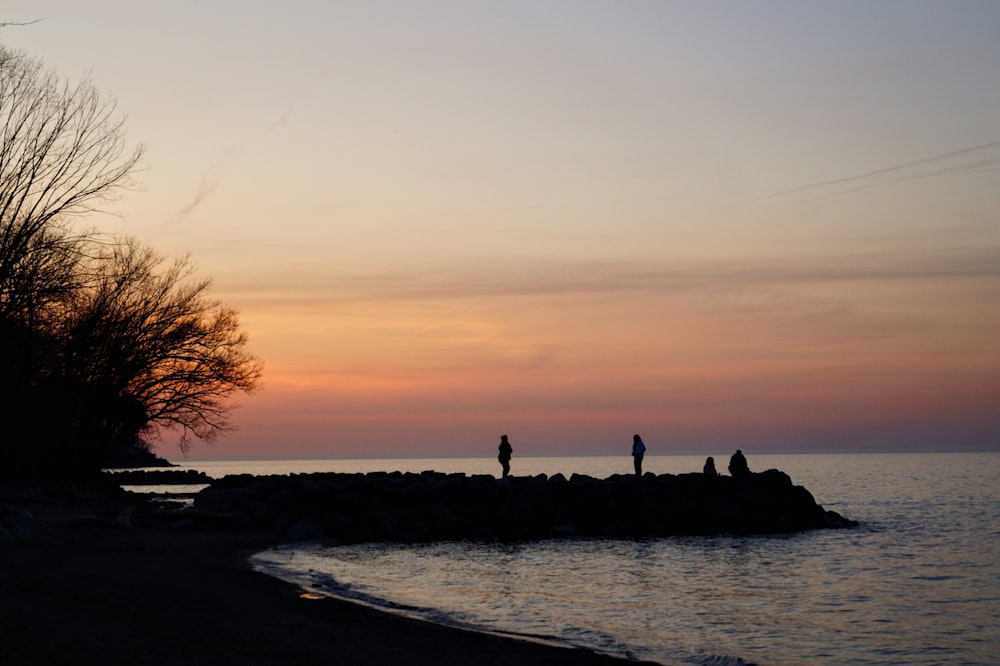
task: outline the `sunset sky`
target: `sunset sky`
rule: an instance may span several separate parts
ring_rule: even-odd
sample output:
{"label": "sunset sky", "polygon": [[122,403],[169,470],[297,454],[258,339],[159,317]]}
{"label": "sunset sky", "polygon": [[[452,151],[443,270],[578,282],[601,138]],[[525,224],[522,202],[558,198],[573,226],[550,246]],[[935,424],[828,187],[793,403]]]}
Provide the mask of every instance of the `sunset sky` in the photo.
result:
{"label": "sunset sky", "polygon": [[[192,457],[494,455],[500,434],[508,433],[517,455],[575,453],[628,454],[632,433],[641,432],[651,454],[691,452],[1000,448],[1000,3],[989,1],[774,2],[566,1],[341,2],[5,0],[0,21],[36,23],[0,29],[0,39],[75,80],[87,73],[127,116],[128,137],[147,147],[135,187],[89,223],[131,235],[172,257],[190,252],[218,298],[236,308],[265,367],[263,389],[232,414],[238,431],[212,446],[194,443]],[[180,456],[169,438],[158,452]]]}

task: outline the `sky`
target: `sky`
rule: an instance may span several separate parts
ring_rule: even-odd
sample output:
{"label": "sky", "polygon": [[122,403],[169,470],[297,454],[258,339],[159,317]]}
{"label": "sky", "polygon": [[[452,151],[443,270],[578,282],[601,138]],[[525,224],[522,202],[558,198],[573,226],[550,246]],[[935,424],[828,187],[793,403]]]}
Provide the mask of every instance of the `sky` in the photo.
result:
{"label": "sky", "polygon": [[[194,442],[192,458],[490,456],[506,432],[517,455],[629,454],[633,433],[641,433],[650,454],[752,452],[1000,449],[1000,3],[989,1],[790,2],[589,0],[409,2],[6,0],[0,21],[33,23],[0,28],[0,42],[39,58],[72,81],[87,75],[125,114],[128,138],[146,149],[134,186],[88,223],[137,238],[168,256],[191,255],[216,296],[236,309],[264,368],[262,391],[241,399],[231,418],[238,430],[213,445]],[[181,455],[167,436],[156,450],[169,458]]]}

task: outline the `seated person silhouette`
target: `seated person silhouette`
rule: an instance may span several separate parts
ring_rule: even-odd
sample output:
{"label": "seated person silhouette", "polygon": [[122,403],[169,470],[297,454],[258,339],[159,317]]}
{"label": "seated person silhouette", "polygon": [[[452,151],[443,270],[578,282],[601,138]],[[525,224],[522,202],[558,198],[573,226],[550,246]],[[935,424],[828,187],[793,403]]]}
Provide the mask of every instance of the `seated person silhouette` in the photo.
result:
{"label": "seated person silhouette", "polygon": [[728,468],[730,473],[733,478],[748,478],[750,475],[750,471],[746,459],[739,448],[731,458]]}

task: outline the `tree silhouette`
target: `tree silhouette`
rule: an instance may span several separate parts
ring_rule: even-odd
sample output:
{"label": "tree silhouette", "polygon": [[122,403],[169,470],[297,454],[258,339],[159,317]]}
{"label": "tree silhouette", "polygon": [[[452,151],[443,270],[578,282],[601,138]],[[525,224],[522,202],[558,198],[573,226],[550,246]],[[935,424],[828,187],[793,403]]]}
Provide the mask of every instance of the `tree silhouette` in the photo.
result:
{"label": "tree silhouette", "polygon": [[107,399],[105,413],[111,415],[111,424],[94,424],[101,433],[108,425],[139,424],[141,433],[154,434],[161,428],[181,430],[181,448],[186,450],[191,436],[210,441],[230,429],[226,417],[231,408],[228,397],[236,391],[251,393],[260,379],[260,363],[247,350],[247,335],[240,330],[236,311],[208,297],[209,279],[196,279],[194,267],[187,257],[167,264],[162,256],[131,239],[115,245],[94,261],[95,274],[92,283],[78,291],[64,323],[66,373],[76,372],[78,381],[89,386],[92,394]]}
{"label": "tree silhouette", "polygon": [[[29,316],[68,288],[65,273],[45,274],[45,280],[37,280],[38,272],[53,265],[66,269],[82,238],[70,231],[70,218],[90,212],[131,182],[130,175],[142,154],[142,147],[127,150],[123,122],[112,101],[104,100],[88,79],[72,86],[39,62],[0,46],[0,221],[0,307],[9,314]],[[25,273],[34,281],[25,286]]]}
{"label": "tree silhouette", "polygon": [[104,100],[88,79],[72,86],[38,61],[0,46],[0,429],[0,475],[79,474],[97,470],[114,450],[141,437],[156,437],[162,429],[179,429],[181,449],[186,451],[192,437],[210,441],[230,429],[227,419],[234,391],[253,392],[260,380],[260,362],[250,353],[235,311],[208,297],[209,280],[197,279],[189,257],[171,263],[133,239],[117,239],[74,225],[128,185],[143,148],[127,148],[123,122],[112,101]]}

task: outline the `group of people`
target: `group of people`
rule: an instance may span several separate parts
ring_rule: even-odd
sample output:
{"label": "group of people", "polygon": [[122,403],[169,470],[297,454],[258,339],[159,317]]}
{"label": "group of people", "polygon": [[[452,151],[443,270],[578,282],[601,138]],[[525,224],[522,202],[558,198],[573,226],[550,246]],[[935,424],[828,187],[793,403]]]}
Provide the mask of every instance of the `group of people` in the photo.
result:
{"label": "group of people", "polygon": [[[750,472],[747,461],[741,450],[737,450],[731,457],[728,468],[731,476],[735,478],[745,478],[749,476]],[[510,462],[513,450],[507,435],[503,434],[498,449],[499,449],[498,460],[502,468],[502,475],[505,479],[510,474]],[[642,477],[642,464],[646,447],[639,434],[635,434],[633,437],[632,452],[635,476]],[[713,457],[709,456],[706,460],[703,470],[705,477],[714,477],[718,476]]]}
{"label": "group of people", "polygon": [[[737,448],[737,451],[731,456],[728,468],[731,476],[735,478],[745,478],[749,476],[750,472],[747,461],[741,450]],[[713,457],[709,456],[706,460],[705,464],[703,468],[703,472],[706,477],[714,477],[718,476]]]}

